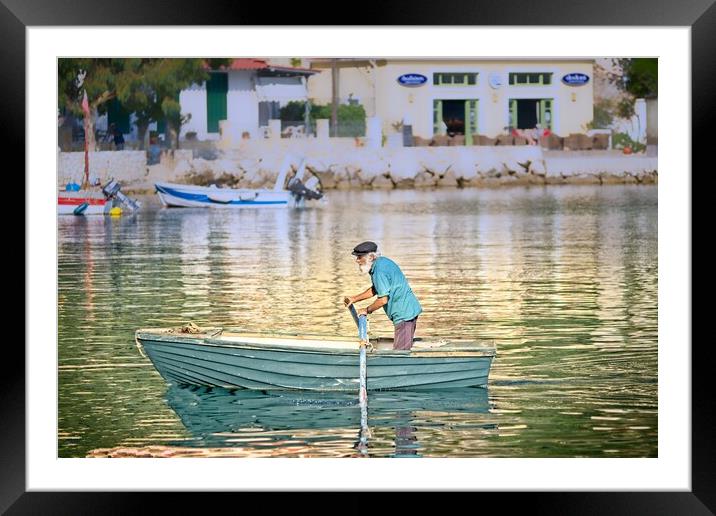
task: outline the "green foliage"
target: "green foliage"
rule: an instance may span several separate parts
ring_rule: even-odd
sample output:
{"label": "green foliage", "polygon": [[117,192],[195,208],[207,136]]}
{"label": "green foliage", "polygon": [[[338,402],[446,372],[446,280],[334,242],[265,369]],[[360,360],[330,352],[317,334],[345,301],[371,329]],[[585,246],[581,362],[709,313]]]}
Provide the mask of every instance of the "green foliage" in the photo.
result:
{"label": "green foliage", "polygon": [[[135,113],[141,139],[146,128],[151,122],[165,120],[177,133],[182,121],[179,105],[179,92],[193,83],[201,83],[208,78],[207,65],[213,68],[228,65],[230,59],[139,58],[113,59],[59,59],[58,65],[59,83],[58,100],[60,108],[77,115],[81,114],[81,102],[83,90],[87,91],[90,104],[101,114],[106,112],[108,100],[116,98],[125,110]],[[80,73],[86,74],[81,86],[77,78]]]}
{"label": "green foliage", "polygon": [[[115,59],[69,59],[59,58],[58,63],[58,107],[65,112],[77,115],[82,115],[81,104],[83,92],[87,91],[88,99],[91,105],[100,109],[101,114],[106,107],[105,103],[115,97],[118,89],[124,87],[125,78],[123,60]],[[81,80],[77,77],[83,73],[85,77]]]}
{"label": "green foliage", "polygon": [[612,102],[608,99],[603,99],[594,104],[593,116],[593,120],[587,124],[587,129],[608,129],[613,122],[614,116],[614,107]]}
{"label": "green foliage", "polygon": [[619,88],[636,98],[645,98],[656,97],[658,94],[658,58],[627,58],[616,60],[619,65],[622,69],[623,74],[614,81]]}
{"label": "green foliage", "polygon": [[306,103],[303,101],[290,101],[287,105],[281,108],[280,113],[280,119],[283,121],[293,122],[300,121],[304,120],[305,116],[305,109]]}
{"label": "green foliage", "polygon": [[630,136],[626,133],[617,133],[612,136],[612,144],[613,148],[618,149],[622,149],[626,147],[630,147],[634,153],[645,151],[646,145],[642,143],[632,140]]}
{"label": "green foliage", "polygon": [[[338,132],[337,136],[346,137],[365,136],[365,121],[366,115],[364,107],[359,104],[352,105],[342,104],[338,106],[337,114],[338,122]],[[281,107],[280,118],[283,121],[295,122],[304,120],[305,114],[305,102],[301,101],[292,101],[282,108]],[[309,117],[312,126],[316,119],[332,119],[332,104],[327,105],[311,105]]]}
{"label": "green foliage", "polygon": [[619,101],[616,111],[617,115],[621,118],[627,119],[631,119],[635,114],[634,98],[630,97],[629,98],[625,98]]}

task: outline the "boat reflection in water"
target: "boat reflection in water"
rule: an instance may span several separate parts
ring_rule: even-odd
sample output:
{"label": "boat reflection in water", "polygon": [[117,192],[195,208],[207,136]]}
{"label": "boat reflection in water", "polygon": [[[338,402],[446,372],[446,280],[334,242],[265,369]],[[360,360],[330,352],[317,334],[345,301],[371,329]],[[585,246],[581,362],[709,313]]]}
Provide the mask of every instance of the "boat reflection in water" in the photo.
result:
{"label": "boat reflection in water", "polygon": [[[460,429],[491,433],[497,428],[489,414],[488,390],[484,388],[449,389],[431,392],[381,391],[372,392],[368,398],[368,433],[361,426],[361,412],[357,394],[334,392],[263,391],[196,386],[171,385],[166,396],[168,404],[177,414],[193,438],[188,442],[183,440],[182,445],[217,448],[238,447],[255,449],[258,456],[265,456],[266,448],[292,448],[297,456],[319,455],[314,448],[319,446],[324,457],[327,445],[335,447],[335,456],[422,456],[425,446],[418,441],[418,435],[429,435],[432,430],[444,431],[446,426],[455,426]],[[274,455],[286,456],[285,450]]]}

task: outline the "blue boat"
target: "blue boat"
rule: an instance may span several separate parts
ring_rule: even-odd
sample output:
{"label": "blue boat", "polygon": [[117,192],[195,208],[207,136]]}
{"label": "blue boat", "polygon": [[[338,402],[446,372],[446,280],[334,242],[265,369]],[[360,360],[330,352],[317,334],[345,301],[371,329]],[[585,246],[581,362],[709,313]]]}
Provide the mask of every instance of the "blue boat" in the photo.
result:
{"label": "blue boat", "polygon": [[[141,329],[136,331],[136,341],[141,352],[147,356],[164,379],[172,384],[264,390],[342,391],[356,393],[359,388],[359,347],[356,338],[316,335],[244,333],[221,328],[190,328],[188,333],[185,328]],[[495,355],[494,345],[465,340],[416,339],[411,350],[392,350],[393,338],[371,339],[371,348],[367,354],[367,390],[429,390],[487,386],[491,363]]]}

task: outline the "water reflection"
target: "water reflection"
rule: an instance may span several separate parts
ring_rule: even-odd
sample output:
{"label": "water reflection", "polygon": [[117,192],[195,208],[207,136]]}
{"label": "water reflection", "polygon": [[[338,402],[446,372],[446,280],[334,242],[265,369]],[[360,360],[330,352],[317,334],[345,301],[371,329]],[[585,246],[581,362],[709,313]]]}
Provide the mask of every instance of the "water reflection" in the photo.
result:
{"label": "water reflection", "polygon": [[[494,430],[498,427],[489,416],[488,390],[483,388],[468,388],[431,392],[388,391],[371,393],[368,402],[368,431],[366,439],[362,439],[360,406],[356,395],[345,393],[322,393],[279,391],[259,391],[171,385],[166,394],[166,402],[175,411],[190,434],[196,438],[191,445],[206,447],[222,447],[243,446],[256,435],[270,436],[271,442],[264,442],[263,446],[282,446],[288,442],[295,446],[297,439],[302,439],[307,447],[334,438],[340,438],[348,445],[351,432],[354,436],[352,448],[365,455],[421,456],[420,431],[443,427],[446,421],[469,423],[471,428]],[[393,440],[390,448],[384,446],[386,438]]]}
{"label": "water reflection", "polygon": [[[372,457],[414,453],[421,456],[560,457],[586,456],[653,457],[658,455],[658,303],[657,187],[566,187],[480,190],[331,192],[326,204],[303,210],[244,210],[162,209],[144,198],[144,209],[128,217],[58,217],[58,444],[60,457],[81,457],[94,448],[173,442],[206,442],[190,432],[165,401],[166,386],[151,364],[136,351],[133,332],[139,327],[175,326],[188,323],[238,328],[246,331],[355,335],[355,325],[342,304],[342,295],[366,289],[368,279],[357,272],[349,252],[359,240],[378,240],[384,254],[400,263],[424,309],[418,325],[418,335],[495,341],[498,353],[490,373],[490,413],[431,411],[386,412],[370,408],[372,434],[367,448]],[[359,427],[349,418],[349,425],[323,428],[252,428],[231,435],[249,457],[268,446],[291,457],[291,441],[309,456],[347,456],[353,454]],[[392,324],[380,313],[371,319],[371,335],[392,335]],[[357,407],[334,407],[338,411],[358,411]]]}

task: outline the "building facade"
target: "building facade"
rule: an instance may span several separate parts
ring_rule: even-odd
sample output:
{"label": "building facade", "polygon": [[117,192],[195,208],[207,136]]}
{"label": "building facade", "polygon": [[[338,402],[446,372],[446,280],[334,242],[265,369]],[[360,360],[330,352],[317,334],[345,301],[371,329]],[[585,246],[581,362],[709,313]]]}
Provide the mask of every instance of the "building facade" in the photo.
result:
{"label": "building facade", "polygon": [[[198,140],[219,140],[223,126],[231,139],[263,137],[271,119],[279,119],[280,109],[290,102],[307,100],[307,78],[320,72],[318,71],[274,64],[262,59],[243,58],[233,60],[229,67],[210,71],[210,79],[200,84],[194,84],[180,92],[179,99],[182,115],[189,119],[182,125],[179,137],[183,140],[190,134]],[[110,124],[114,124],[129,142],[137,140],[136,116],[124,109],[115,99],[108,103],[107,113],[97,118],[96,129],[106,131]],[[149,130],[163,135],[167,127],[163,120],[149,125]]]}
{"label": "building facade", "polygon": [[523,129],[542,127],[562,136],[587,131],[587,125],[593,118],[593,59],[547,60],[487,59],[480,60],[456,59],[340,59],[317,59],[310,62],[311,69],[324,71],[308,79],[308,95],[314,103],[330,103],[333,96],[332,73],[337,72],[338,97],[342,103],[348,98],[356,99],[365,106],[367,114],[380,119],[384,135],[399,132],[402,125],[411,125],[413,135],[428,138],[444,133],[464,135],[466,144],[472,144],[477,134],[493,137],[506,132],[508,127]]}
{"label": "building facade", "polygon": [[228,68],[210,72],[211,78],[204,83],[193,85],[180,93],[181,114],[191,114],[190,120],[182,126],[180,138],[185,138],[188,133],[194,133],[199,140],[208,140],[219,139],[221,126],[225,127],[232,139],[262,137],[271,119],[279,119],[280,109],[290,102],[307,100],[307,78],[318,73],[317,71],[286,66],[271,65],[263,59],[235,59]]}

